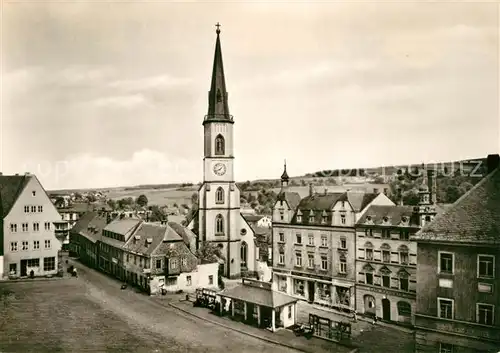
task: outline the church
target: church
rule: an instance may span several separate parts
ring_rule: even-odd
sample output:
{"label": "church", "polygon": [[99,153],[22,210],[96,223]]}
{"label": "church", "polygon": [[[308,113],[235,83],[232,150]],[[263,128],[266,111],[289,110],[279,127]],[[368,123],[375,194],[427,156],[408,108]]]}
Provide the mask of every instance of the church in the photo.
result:
{"label": "church", "polygon": [[222,58],[219,23],[217,24],[215,52],[210,89],[208,97],[208,112],[203,121],[204,137],[203,183],[198,192],[198,210],[188,222],[188,227],[197,233],[200,246],[206,242],[215,243],[222,253],[223,261],[221,268],[223,276],[230,278],[255,275],[257,268],[257,252],[254,232],[240,212],[240,191],[235,182],[234,171],[235,156],[234,151],[234,120],[229,111],[228,99]]}

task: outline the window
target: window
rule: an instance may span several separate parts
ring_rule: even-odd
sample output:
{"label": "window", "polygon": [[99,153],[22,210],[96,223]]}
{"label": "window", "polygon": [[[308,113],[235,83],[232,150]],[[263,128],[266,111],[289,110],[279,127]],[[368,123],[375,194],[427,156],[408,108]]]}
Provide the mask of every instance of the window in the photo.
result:
{"label": "window", "polygon": [[326,224],[328,221],[328,216],[324,215],[322,217],[322,222],[321,220],[322,224]]}
{"label": "window", "polygon": [[187,276],[186,279],[186,284],[187,286],[191,286],[192,284],[192,278],[191,276]]}
{"label": "window", "polygon": [[438,298],[438,313],[440,318],[449,319],[453,319],[453,300],[449,299]]}
{"label": "window", "polygon": [[22,249],[23,251],[27,251],[28,249],[28,241],[22,241]]}
{"label": "window", "polygon": [[340,259],[340,265],[339,272],[342,274],[346,274],[347,272],[347,264],[345,259]]}
{"label": "window", "polygon": [[9,264],[9,275],[16,275],[17,273],[17,264],[15,263],[11,263],[13,264]]}
{"label": "window", "polygon": [[45,222],[44,224],[45,230],[50,230],[50,222]]}
{"label": "window", "polygon": [[35,250],[39,250],[40,248],[40,242],[38,240],[34,240],[36,241],[33,241],[33,249]]}
{"label": "window", "polygon": [[292,307],[290,304],[288,307],[288,319],[291,319],[292,317]]}
{"label": "window", "polygon": [[156,269],[161,269],[162,267],[162,261],[161,259],[157,259],[156,262]]}
{"label": "window", "polygon": [[182,266],[185,266],[183,267],[187,266],[187,259],[186,258],[182,258],[181,262]]}
{"label": "window", "polygon": [[28,223],[22,223],[22,230],[23,232],[27,232],[28,230]]}
{"label": "window", "polygon": [[381,235],[382,238],[390,238],[390,230],[383,229]]}
{"label": "window", "polygon": [[401,278],[399,279],[400,283],[400,290],[404,291],[408,291],[409,289],[409,282],[408,278]]}
{"label": "window", "polygon": [[382,275],[382,283],[383,287],[390,288],[390,276],[388,275]]}
{"label": "window", "polygon": [[32,195],[33,197],[36,196],[36,191],[32,191]]}
{"label": "window", "polygon": [[478,303],[476,306],[477,310],[476,311],[477,323],[485,325],[493,325],[494,321],[494,306],[489,304],[484,304]]}
{"label": "window", "polygon": [[385,250],[383,251],[382,252],[383,262],[390,262],[390,251]]}
{"label": "window", "polygon": [[439,353],[453,353],[453,345],[451,344],[444,343],[440,343],[439,348]]}
{"label": "window", "polygon": [[47,257],[49,258],[44,258],[43,262],[44,270],[45,272],[50,271],[54,271],[55,269],[55,257]]}
{"label": "window", "polygon": [[312,254],[308,254],[308,268],[314,268],[314,255]]}
{"label": "window", "polygon": [[220,234],[219,235],[224,233],[224,223],[223,216],[220,214],[219,213],[216,217],[215,224],[216,229],[216,234]]}
{"label": "window", "polygon": [[143,259],[141,256],[139,259],[139,267],[143,267]]}
{"label": "window", "polygon": [[406,252],[400,252],[400,260],[401,264],[408,264],[409,262],[409,254]]}
{"label": "window", "polygon": [[314,245],[314,238],[313,234],[309,234],[308,237],[308,245]]}
{"label": "window", "polygon": [[18,250],[18,246],[17,242],[11,242],[10,245],[11,252],[19,251]]}
{"label": "window", "polygon": [[303,296],[304,294],[304,280],[294,279],[294,293],[295,295],[299,295]]}
{"label": "window", "polygon": [[373,274],[371,273],[365,273],[365,276],[366,284],[373,285]]}
{"label": "window", "polygon": [[284,244],[285,240],[285,237],[283,232],[280,232],[279,235],[279,242],[283,242]]}
{"label": "window", "polygon": [[10,224],[11,233],[12,232],[17,232],[17,224]]}
{"label": "window", "polygon": [[296,234],[296,244],[302,244],[302,238],[300,233]]}
{"label": "window", "polygon": [[314,223],[314,215],[310,215],[309,218],[309,223]]}
{"label": "window", "polygon": [[409,240],[409,232],[407,231],[400,231],[400,240]]}
{"label": "window", "polygon": [[478,277],[485,278],[493,278],[494,276],[494,269],[495,257],[491,255],[478,255]]}
{"label": "window", "polygon": [[127,252],[126,257],[126,262],[128,263],[130,260],[130,256]]}
{"label": "window", "polygon": [[321,269],[323,270],[327,270],[328,268],[328,260],[326,256],[322,256],[321,259]]}
{"label": "window", "polygon": [[38,206],[38,212],[43,212],[43,206]]}
{"label": "window", "polygon": [[225,153],[225,141],[223,136],[219,134],[216,138],[215,141],[215,155],[224,155]]}
{"label": "window", "polygon": [[240,253],[241,263],[241,267],[246,267],[247,265],[247,244],[244,240],[241,244]]}
{"label": "window", "polygon": [[222,187],[218,187],[216,191],[216,204],[223,204],[224,202],[224,189],[223,191]]}
{"label": "window", "polygon": [[[133,256],[134,260],[134,265],[137,265],[137,256],[133,255],[134,257]],[[158,265],[158,262],[157,263]],[[160,263],[161,265],[161,262]]]}
{"label": "window", "polygon": [[340,243],[340,248],[343,249],[347,249],[346,240],[346,238],[341,238]]}
{"label": "window", "polygon": [[24,211],[25,213],[29,213],[30,209],[30,207],[28,206],[24,206]]}
{"label": "window", "polygon": [[28,259],[27,262],[27,267],[39,267],[40,265],[40,261],[37,257],[36,259]]}
{"label": "window", "polygon": [[397,303],[398,315],[402,316],[411,317],[411,307],[410,303],[402,301],[400,301]]}
{"label": "window", "polygon": [[285,254],[283,253],[279,253],[279,258],[278,263],[282,265],[285,263]]}
{"label": "window", "polygon": [[442,273],[452,274],[453,272],[453,254],[451,253],[439,252],[439,272]]}
{"label": "window", "polygon": [[34,213],[36,212],[36,206],[31,206],[31,212]]}
{"label": "window", "polygon": [[38,222],[34,222],[33,225],[33,231],[39,231],[39,224]]}
{"label": "window", "polygon": [[346,216],[345,214],[341,214],[341,224],[346,224]]}
{"label": "window", "polygon": [[301,221],[302,223],[302,216],[301,215],[297,215],[296,220],[296,221],[300,223]]}
{"label": "window", "polygon": [[283,222],[284,218],[284,211],[280,211],[280,220],[282,220]]}
{"label": "window", "polygon": [[213,285],[213,277],[214,279],[213,275],[209,275],[208,277],[209,281],[209,285]]}
{"label": "window", "polygon": [[44,243],[45,249],[50,249],[51,247],[51,240],[45,240]]}
{"label": "window", "polygon": [[326,235],[322,235],[321,238],[321,246],[324,247],[328,247],[327,235],[326,237]]}
{"label": "window", "polygon": [[365,249],[366,260],[373,260],[373,249]]}
{"label": "window", "polygon": [[176,269],[177,267],[177,259],[173,258],[175,259],[170,259],[170,266],[172,269]]}
{"label": "window", "polygon": [[302,265],[302,254],[299,252],[298,251],[295,255],[295,260],[296,258],[295,264],[296,266],[301,267]]}

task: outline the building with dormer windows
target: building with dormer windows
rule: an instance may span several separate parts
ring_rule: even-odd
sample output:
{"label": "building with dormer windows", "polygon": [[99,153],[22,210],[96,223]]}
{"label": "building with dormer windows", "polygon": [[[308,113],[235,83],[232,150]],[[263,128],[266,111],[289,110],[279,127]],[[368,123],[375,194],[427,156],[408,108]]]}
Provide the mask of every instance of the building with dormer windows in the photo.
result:
{"label": "building with dormer windows", "polygon": [[273,248],[272,261],[273,279],[273,288],[298,298],[314,303],[343,310],[353,310],[355,305],[354,288],[356,278],[355,263],[355,223],[370,205],[394,205],[394,203],[383,194],[367,193],[363,191],[351,191],[336,193],[315,193],[311,185],[309,195],[302,199],[297,193],[288,191],[289,178],[285,167],[281,180],[282,186],[273,210],[272,244]]}
{"label": "building with dormer windows", "polygon": [[423,183],[419,189],[419,204],[415,206],[393,205],[389,206],[371,205],[356,224],[356,308],[358,313],[388,321],[409,325],[413,325],[416,301],[416,287],[417,247],[416,243],[412,238],[426,223],[432,221],[437,212],[436,197],[436,179],[433,170],[428,170]]}

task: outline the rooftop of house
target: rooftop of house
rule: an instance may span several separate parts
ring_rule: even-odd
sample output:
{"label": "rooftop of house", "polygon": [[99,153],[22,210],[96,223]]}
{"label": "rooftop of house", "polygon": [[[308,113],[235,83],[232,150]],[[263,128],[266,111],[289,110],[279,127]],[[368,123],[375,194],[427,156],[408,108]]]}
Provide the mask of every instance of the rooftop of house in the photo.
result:
{"label": "rooftop of house", "polygon": [[108,221],[107,215],[102,213],[98,212],[91,211],[84,214],[75,224],[71,230],[71,233],[76,233],[84,236],[88,239],[94,243],[101,239],[102,230],[105,228]]}
{"label": "rooftop of house", "polygon": [[299,204],[301,200],[300,194],[296,192],[285,191],[281,191],[278,195],[277,200],[280,201],[285,201],[292,210],[295,210]]}
{"label": "rooftop of house", "polygon": [[274,291],[271,288],[270,283],[262,282],[248,279],[244,279],[242,284],[232,288],[223,291],[218,293],[223,297],[250,302],[251,303],[272,308],[278,308],[298,301],[299,300],[280,292]]}
{"label": "rooftop of house", "polygon": [[17,199],[24,189],[30,180],[33,175],[0,175],[0,192],[2,204],[3,213],[3,217],[7,216],[10,211],[15,203]]}
{"label": "rooftop of house", "polygon": [[113,233],[120,234],[125,236],[133,232],[136,228],[142,221],[140,219],[132,218],[125,218],[121,219],[116,219],[109,223],[104,229],[106,231],[112,232]]}
{"label": "rooftop of house", "polygon": [[414,206],[393,205],[395,206],[377,205],[372,205],[371,204],[357,223],[358,225],[362,224],[383,225],[399,226],[400,225],[415,227],[419,227],[417,219],[413,210]]}
{"label": "rooftop of house", "polygon": [[252,223],[257,222],[266,216],[253,214],[245,213],[241,213],[243,217],[244,217],[247,222]]}
{"label": "rooftop of house", "polygon": [[486,244],[500,245],[500,168],[496,168],[482,180],[461,197],[451,206],[446,209],[431,222],[425,226],[415,237],[417,241],[429,241]]}

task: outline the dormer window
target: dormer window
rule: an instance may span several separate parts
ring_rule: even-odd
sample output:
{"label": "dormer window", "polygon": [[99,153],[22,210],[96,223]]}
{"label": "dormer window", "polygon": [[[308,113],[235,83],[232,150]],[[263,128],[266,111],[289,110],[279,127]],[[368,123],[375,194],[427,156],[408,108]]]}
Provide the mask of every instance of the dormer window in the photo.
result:
{"label": "dormer window", "polygon": [[322,224],[326,224],[328,220],[328,216],[327,215],[323,215],[322,218],[321,224],[322,222]]}
{"label": "dormer window", "polygon": [[386,217],[383,217],[383,222],[386,223],[388,222],[388,217],[384,216]]}
{"label": "dormer window", "polygon": [[405,216],[403,216],[401,220],[404,224],[405,223],[408,221],[408,218]]}
{"label": "dormer window", "polygon": [[372,221],[372,217],[371,216],[367,216],[366,219],[367,222],[371,222]]}
{"label": "dormer window", "polygon": [[313,211],[311,210],[309,214],[309,223],[314,223],[315,219]]}

